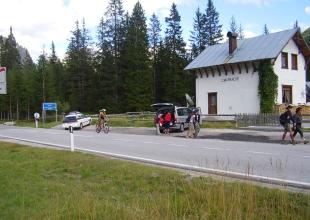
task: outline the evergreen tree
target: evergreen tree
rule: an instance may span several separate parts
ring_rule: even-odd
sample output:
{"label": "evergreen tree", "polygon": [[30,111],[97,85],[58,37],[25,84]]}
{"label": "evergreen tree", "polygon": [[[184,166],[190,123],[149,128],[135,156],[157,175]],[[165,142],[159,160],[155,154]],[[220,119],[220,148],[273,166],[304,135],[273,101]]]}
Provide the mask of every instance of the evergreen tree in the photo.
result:
{"label": "evergreen tree", "polygon": [[113,93],[114,101],[114,105],[120,107],[120,100],[122,95],[122,91],[121,87],[122,83],[120,59],[120,53],[123,48],[126,31],[125,27],[126,21],[124,17],[124,13],[122,0],[110,0],[105,14],[106,19],[106,23],[108,31],[108,40],[112,47],[113,65],[113,73],[109,76],[114,78],[114,82],[117,83],[112,87],[114,88]]}
{"label": "evergreen tree", "polygon": [[230,31],[234,33],[237,33],[238,29],[235,18],[233,17],[235,16],[232,16],[230,22]]}
{"label": "evergreen tree", "polygon": [[70,89],[69,101],[72,107],[77,109],[80,111],[89,111],[93,102],[95,102],[95,97],[90,96],[91,85],[90,84],[93,73],[92,56],[90,46],[90,38],[87,30],[85,27],[85,23],[83,19],[82,29],[79,26],[78,20],[76,23],[76,27],[72,34],[67,51],[67,56],[66,60],[68,76],[70,79],[71,84]]}
{"label": "evergreen tree", "polygon": [[148,32],[150,47],[150,54],[152,63],[153,79],[153,88],[152,90],[155,98],[157,96],[156,93],[158,86],[158,72],[156,69],[156,65],[155,65],[158,59],[158,54],[160,46],[161,40],[162,42],[161,35],[161,26],[157,16],[154,14],[153,14],[150,19],[150,23],[149,25]]}
{"label": "evergreen tree", "polygon": [[263,30],[263,35],[268,35],[269,34],[269,30],[267,26],[267,24],[265,24]]}
{"label": "evergreen tree", "polygon": [[193,26],[194,30],[192,31],[191,32],[190,40],[191,44],[191,56],[193,60],[196,57],[205,49],[206,45],[206,36],[204,28],[204,23],[203,23],[205,19],[203,14],[200,12],[200,8],[198,7],[195,14],[194,22]]}
{"label": "evergreen tree", "polygon": [[146,20],[141,4],[137,2],[134,7],[132,14],[129,20],[128,32],[126,38],[123,52],[122,53],[122,61],[124,69],[123,75],[124,85],[124,98],[123,102],[127,109],[127,111],[140,111],[148,109],[153,100],[152,85],[153,87],[152,72],[149,58],[148,45],[148,40]]}
{"label": "evergreen tree", "polygon": [[109,36],[109,27],[107,22],[102,17],[97,28],[97,42],[96,46],[98,48],[95,55],[95,67],[96,69],[93,81],[93,91],[92,91],[95,96],[103,95],[103,98],[97,100],[95,108],[97,109],[106,108],[108,107],[110,112],[118,112],[120,107],[116,104],[114,95],[116,91],[115,88],[117,84],[116,79],[114,76],[115,72],[115,64],[114,66],[115,57],[113,56],[114,50],[111,43]]}
{"label": "evergreen tree", "polygon": [[208,2],[205,17],[205,32],[207,36],[207,45],[213,45],[218,43],[223,39],[222,30],[222,25],[219,24],[219,13],[217,12],[212,0],[208,0]]}
{"label": "evergreen tree", "polygon": [[161,40],[161,25],[159,21],[157,16],[154,14],[153,13],[150,19],[150,22],[148,30],[149,41],[150,45],[151,52],[151,57],[153,60],[158,52]]}
{"label": "evergreen tree", "polygon": [[275,103],[277,94],[278,82],[278,77],[274,72],[273,67],[269,59],[264,61],[261,61],[259,65],[259,85],[258,90],[259,88],[260,102],[260,112],[263,113],[272,113],[274,110]]}
{"label": "evergreen tree", "polygon": [[159,79],[159,91],[156,93],[160,95],[159,96],[157,101],[166,101],[173,102],[177,104],[184,104],[185,102],[184,93],[192,93],[193,83],[193,76],[188,73],[183,71],[184,67],[188,63],[187,56],[185,48],[185,43],[182,37],[182,30],[180,24],[181,18],[178,12],[175,4],[173,3],[171,8],[169,17],[166,17],[167,28],[165,32],[165,39],[164,43],[160,48],[159,57],[157,65],[158,70],[160,74]]}
{"label": "evergreen tree", "polygon": [[2,60],[2,65],[6,67],[8,71],[14,67],[19,67],[21,64],[21,60],[17,47],[17,43],[13,34],[12,27],[10,27],[10,33],[6,39],[4,41],[1,58]]}
{"label": "evergreen tree", "polygon": [[298,20],[296,20],[293,27],[295,28],[299,28],[299,25]]}
{"label": "evergreen tree", "polygon": [[57,102],[59,103],[65,100],[65,95],[64,84],[66,81],[64,77],[64,69],[62,64],[56,54],[56,52],[54,42],[52,42],[51,47],[51,54],[48,58],[47,63],[47,73],[49,77],[48,76],[47,88],[49,96],[49,100],[53,102]]}
{"label": "evergreen tree", "polygon": [[238,33],[238,38],[240,39],[244,39],[244,33],[243,28],[241,23],[239,24]]}

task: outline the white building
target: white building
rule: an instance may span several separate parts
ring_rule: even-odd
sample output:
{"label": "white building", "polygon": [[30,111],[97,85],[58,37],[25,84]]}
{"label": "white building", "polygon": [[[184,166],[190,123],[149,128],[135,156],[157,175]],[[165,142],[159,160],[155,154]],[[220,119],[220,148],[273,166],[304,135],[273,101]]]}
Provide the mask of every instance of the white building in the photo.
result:
{"label": "white building", "polygon": [[298,29],[294,29],[252,38],[240,40],[236,39],[237,35],[228,31],[228,42],[207,47],[199,56],[184,69],[196,74],[196,106],[201,107],[203,114],[226,114],[249,113],[260,113],[260,100],[258,92],[259,77],[258,70],[259,62],[263,60],[269,60],[273,65],[274,71],[278,78],[278,92],[277,103],[286,103],[297,104],[306,102],[306,73],[307,65],[310,61],[310,51]]}

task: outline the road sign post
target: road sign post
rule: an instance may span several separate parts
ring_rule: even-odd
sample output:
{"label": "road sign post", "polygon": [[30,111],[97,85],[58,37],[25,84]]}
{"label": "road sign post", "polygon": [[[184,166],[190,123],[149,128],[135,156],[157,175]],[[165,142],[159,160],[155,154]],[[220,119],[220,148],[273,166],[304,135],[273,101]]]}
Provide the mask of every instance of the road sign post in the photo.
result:
{"label": "road sign post", "polygon": [[42,111],[43,123],[45,122],[46,112],[47,111],[55,111],[56,113],[56,123],[57,121],[57,103],[42,103]]}
{"label": "road sign post", "polygon": [[35,114],[34,112],[35,124],[36,128],[38,128],[38,123],[40,116],[40,114],[36,112]]}
{"label": "road sign post", "polygon": [[70,146],[71,152],[74,152],[74,139],[73,132],[73,128],[71,125],[68,130],[69,130],[70,136]]}

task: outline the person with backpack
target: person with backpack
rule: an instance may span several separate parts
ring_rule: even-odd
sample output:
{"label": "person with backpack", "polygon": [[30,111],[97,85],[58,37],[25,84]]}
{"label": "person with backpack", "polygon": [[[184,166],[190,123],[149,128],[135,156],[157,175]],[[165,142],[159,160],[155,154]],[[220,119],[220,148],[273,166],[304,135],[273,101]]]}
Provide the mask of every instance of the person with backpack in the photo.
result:
{"label": "person with backpack", "polygon": [[195,136],[193,136],[194,134],[194,126],[195,116],[194,112],[190,112],[190,113],[186,121],[187,122],[189,127],[187,133],[186,138],[190,138],[188,137],[192,138]]}
{"label": "person with backpack", "polygon": [[292,110],[292,105],[288,105],[286,108],[286,111],[280,115],[279,120],[281,125],[283,126],[284,130],[282,137],[282,143],[285,143],[285,139],[288,132],[290,135],[292,145],[293,144],[295,144],[293,133],[291,127],[291,122],[292,122],[294,126],[294,121],[292,115],[291,108]]}
{"label": "person with backpack", "polygon": [[304,138],[304,136],[302,128],[302,107],[298,107],[295,112],[294,117],[293,115],[294,124],[293,131],[294,131],[293,135],[294,139],[298,132],[299,133],[305,145],[306,144],[310,142],[308,141]]}

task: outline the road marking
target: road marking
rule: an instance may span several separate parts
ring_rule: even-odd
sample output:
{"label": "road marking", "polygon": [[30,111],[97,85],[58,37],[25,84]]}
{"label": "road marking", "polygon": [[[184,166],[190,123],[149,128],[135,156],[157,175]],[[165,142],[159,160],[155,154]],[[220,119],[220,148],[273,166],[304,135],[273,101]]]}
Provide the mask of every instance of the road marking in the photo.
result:
{"label": "road marking", "polygon": [[154,142],[150,142],[146,141],[145,142],[141,142],[145,144],[150,144],[161,145],[161,143]]}
{"label": "road marking", "polygon": [[96,138],[94,136],[86,135],[73,135],[77,137],[91,138]]}
{"label": "road marking", "polygon": [[306,189],[310,189],[310,182],[305,182],[275,178],[264,176],[255,175],[224,170],[220,170],[216,169],[197,166],[170,162],[157,160],[146,158],[131,156],[121,154],[117,154],[109,152],[100,151],[84,148],[74,148],[77,150],[101,154],[114,157],[141,162],[170,167],[183,169],[188,170],[208,173],[218,175],[226,176],[230,177],[256,181],[261,182],[272,184],[286,185],[289,186]]}
{"label": "road marking", "polygon": [[272,153],[263,152],[251,151],[245,151],[248,153],[256,154],[269,155],[275,155]]}
{"label": "road marking", "polygon": [[[84,152],[88,152],[101,154],[118,158],[130,160],[147,163],[164,166],[183,169],[188,170],[213,174],[243,179],[250,180],[272,184],[286,185],[289,186],[306,189],[310,189],[310,182],[304,182],[284,179],[267,177],[266,176],[262,176],[236,172],[224,170],[220,170],[211,168],[202,167],[191,165],[170,162],[157,160],[146,158],[131,156],[102,151],[94,150],[86,148],[80,148],[76,147],[75,149]],[[3,135],[0,135],[0,137],[5,138],[33,143],[41,144],[43,145],[61,148],[65,149],[70,150],[70,146],[63,145],[44,142],[30,140],[28,139],[17,138]]]}
{"label": "road marking", "polygon": [[126,139],[111,139],[114,141],[128,142],[132,142],[134,140]]}
{"label": "road marking", "polygon": [[205,147],[197,147],[199,148],[211,150],[225,151],[231,151],[231,149],[227,148],[219,148]]}
{"label": "road marking", "polygon": [[305,158],[310,158],[310,156],[302,156]]}
{"label": "road marking", "polygon": [[178,144],[167,144],[171,146],[184,147],[189,147],[189,146]]}

